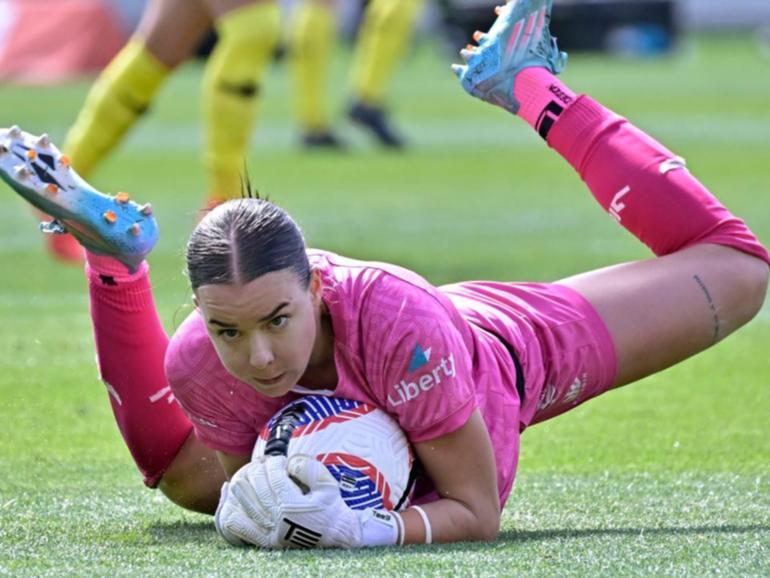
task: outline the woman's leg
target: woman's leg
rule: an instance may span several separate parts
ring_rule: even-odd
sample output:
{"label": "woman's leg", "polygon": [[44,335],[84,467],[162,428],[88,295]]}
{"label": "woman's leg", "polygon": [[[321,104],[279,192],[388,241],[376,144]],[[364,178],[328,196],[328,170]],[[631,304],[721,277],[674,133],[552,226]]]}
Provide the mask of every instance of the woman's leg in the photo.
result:
{"label": "woman's leg", "polygon": [[194,436],[191,423],[174,400],[167,382],[164,366],[168,339],[156,313],[145,258],[157,239],[157,229],[149,205],[138,206],[124,193],[112,198],[94,190],[71,169],[69,163],[47,139],[33,137],[16,128],[0,131],[0,176],[32,205],[56,218],[49,226],[53,229],[67,228],[89,251],[87,268],[90,302],[100,375],[107,389],[117,424],[124,440],[148,486],[158,486],[176,503],[195,510],[213,513],[224,474],[213,451],[205,448]]}
{"label": "woman's leg", "polygon": [[357,38],[350,71],[349,88],[352,103],[348,113],[351,120],[372,132],[381,144],[388,147],[397,148],[404,146],[402,138],[395,133],[389,123],[383,107],[386,89],[404,52],[405,48],[409,45],[408,40],[422,4],[422,0],[371,0],[365,9],[362,25]]}
{"label": "woman's leg", "polygon": [[262,79],[279,38],[280,28],[280,8],[275,0],[205,0],[219,36],[217,44],[207,63],[203,83],[203,112],[205,132],[204,161],[209,177],[209,202],[214,203],[239,196],[241,192],[241,172],[244,165]]}
{"label": "woman's leg", "polygon": [[712,345],[751,319],[759,310],[766,296],[770,256],[745,224],[733,215],[688,172],[683,161],[623,118],[585,96],[578,96],[551,74],[559,71],[564,62],[548,32],[551,1],[524,0],[506,5],[488,35],[476,35],[480,47],[462,51],[469,66],[454,68],[470,93],[521,116],[576,169],[604,210],[655,252],[657,259],[625,264],[581,275],[560,281],[584,295],[603,318],[615,345],[618,363],[617,387],[665,368]]}
{"label": "woman's leg", "polygon": [[98,164],[122,139],[128,130],[147,110],[151,101],[168,74],[191,54],[210,25],[208,14],[198,0],[150,0],[135,34],[95,82],[74,124],[67,135],[63,148],[74,168],[86,178]]}
{"label": "woman's leg", "polygon": [[159,486],[172,501],[195,511],[213,512],[216,506],[219,488],[224,480],[224,473],[214,452],[201,444],[192,431],[192,424],[175,401],[164,372],[165,355],[169,340],[156,312],[146,261],[142,262],[135,273],[128,273],[124,265],[112,258],[87,253],[86,272],[89,286],[90,306],[100,376],[107,389],[115,418],[122,436],[148,487]]}
{"label": "woman's leg", "polygon": [[303,142],[307,147],[320,146],[335,147],[341,144],[331,133],[328,101],[326,93],[330,61],[336,38],[335,5],[334,0],[304,0],[295,7],[290,30],[289,54],[296,114],[303,134]]}
{"label": "woman's leg", "polygon": [[[168,74],[191,54],[210,24],[207,13],[197,0],[149,0],[138,29],[126,45],[97,79],[67,136],[63,148],[74,168],[85,177],[118,145],[126,133],[147,110],[151,101]],[[55,258],[69,262],[83,262],[83,250],[70,235],[50,235],[45,237],[49,251]]]}
{"label": "woman's leg", "polygon": [[[750,320],[756,314],[764,301],[768,276],[767,253],[744,223],[732,215],[686,168],[683,161],[626,120],[587,97],[577,97],[545,69],[524,70],[517,80],[517,94],[521,96],[522,113],[535,127],[544,110],[561,102],[555,95],[572,99],[555,118],[546,141],[577,170],[597,200],[618,222],[653,250],[658,259],[621,265],[584,274],[560,281],[583,294],[596,308],[612,335],[618,358],[617,385],[623,385],[670,366],[714,344]],[[544,107],[535,106],[530,116],[527,94],[552,95]]]}

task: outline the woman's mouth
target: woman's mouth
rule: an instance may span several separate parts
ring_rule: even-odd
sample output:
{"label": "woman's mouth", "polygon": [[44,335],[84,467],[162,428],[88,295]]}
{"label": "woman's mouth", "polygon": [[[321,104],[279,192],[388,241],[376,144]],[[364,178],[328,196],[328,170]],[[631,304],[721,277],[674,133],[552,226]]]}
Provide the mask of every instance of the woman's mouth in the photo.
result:
{"label": "woman's mouth", "polygon": [[272,386],[277,384],[283,379],[287,372],[284,372],[272,378],[259,378],[255,377],[254,379],[259,385],[264,386]]}

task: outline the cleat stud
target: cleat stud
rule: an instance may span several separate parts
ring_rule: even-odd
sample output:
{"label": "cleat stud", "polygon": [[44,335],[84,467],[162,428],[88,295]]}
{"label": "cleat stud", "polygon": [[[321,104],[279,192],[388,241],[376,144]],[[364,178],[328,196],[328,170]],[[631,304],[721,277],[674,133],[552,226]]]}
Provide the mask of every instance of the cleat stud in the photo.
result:
{"label": "cleat stud", "polygon": [[65,155],[62,155],[59,160],[60,165],[66,168],[69,168],[71,163],[69,157]]}
{"label": "cleat stud", "polygon": [[471,44],[467,44],[465,48],[465,50],[470,51],[468,52],[473,52],[475,49],[475,47]]}
{"label": "cleat stud", "polygon": [[129,227],[129,233],[134,236],[138,237],[141,233],[141,226],[137,223],[135,223]]}
{"label": "cleat stud", "polygon": [[19,126],[17,125],[13,125],[9,130],[9,135],[14,138],[18,138],[21,134],[21,130]]}
{"label": "cleat stud", "polygon": [[58,192],[58,188],[57,184],[49,183],[46,187],[45,191],[51,194],[55,194]]}
{"label": "cleat stud", "polygon": [[130,201],[130,197],[128,193],[124,192],[120,192],[116,194],[115,199],[118,203],[122,204],[126,204]]}
{"label": "cleat stud", "polygon": [[40,147],[46,148],[50,145],[50,141],[48,133],[44,133],[37,139],[36,144]]}
{"label": "cleat stud", "polygon": [[19,180],[23,180],[30,176],[30,172],[29,171],[25,166],[21,165],[16,167],[15,171],[15,175]]}
{"label": "cleat stud", "polygon": [[142,215],[148,216],[152,214],[152,207],[150,203],[145,203],[147,204],[142,205],[139,210]]}
{"label": "cleat stud", "polygon": [[117,221],[117,215],[112,211],[109,210],[103,213],[103,217],[108,223],[113,224]]}
{"label": "cleat stud", "polygon": [[495,6],[494,11],[494,13],[498,16],[502,13],[503,9],[503,7],[501,6]]}
{"label": "cleat stud", "polygon": [[31,149],[26,152],[26,157],[31,160],[35,160],[37,157],[37,153],[35,150]]}
{"label": "cleat stud", "polygon": [[477,30],[477,31],[474,32],[472,36],[474,41],[478,42],[482,39],[484,35],[483,32]]}
{"label": "cleat stud", "polygon": [[4,154],[8,152],[9,149],[4,145],[0,145],[0,154]]}

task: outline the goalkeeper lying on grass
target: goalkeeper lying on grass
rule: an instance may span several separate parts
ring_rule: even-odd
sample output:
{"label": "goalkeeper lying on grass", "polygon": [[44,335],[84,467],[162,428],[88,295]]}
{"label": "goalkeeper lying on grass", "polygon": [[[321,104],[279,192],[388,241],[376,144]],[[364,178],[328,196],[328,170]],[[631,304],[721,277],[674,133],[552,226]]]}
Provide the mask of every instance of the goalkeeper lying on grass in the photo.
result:
{"label": "goalkeeper lying on grass", "polygon": [[[157,487],[180,506],[217,515],[217,529],[230,543],[286,547],[285,518],[320,533],[319,545],[344,547],[494,539],[516,472],[520,433],[528,426],[560,414],[597,395],[662,370],[716,343],[749,321],[762,307],[768,280],[768,253],[742,221],[732,215],[686,169],[683,161],[625,120],[586,96],[579,96],[555,78],[565,61],[548,32],[550,0],[520,0],[503,7],[493,27],[461,53],[467,63],[454,69],[467,92],[520,116],[577,170],[601,206],[652,250],[657,258],[593,271],[550,284],[471,281],[435,288],[416,274],[393,265],[356,261],[325,252],[306,250],[301,232],[287,214],[269,202],[250,198],[228,202],[212,211],[190,235],[186,262],[197,308],[169,341],[156,316],[145,257],[158,237],[150,207],[98,194],[67,167],[67,163],[45,139],[37,142],[16,128],[0,133],[0,175],[30,202],[58,219],[48,228],[70,230],[87,249],[91,306],[101,375],[109,391],[118,426],[148,486]],[[249,463],[251,449],[268,416],[309,389],[375,404],[394,416],[409,438],[434,488],[403,512],[380,515],[346,508],[319,462],[272,457]],[[404,383],[421,385],[438,374],[441,379],[403,396]],[[310,488],[304,495],[289,474]]]}

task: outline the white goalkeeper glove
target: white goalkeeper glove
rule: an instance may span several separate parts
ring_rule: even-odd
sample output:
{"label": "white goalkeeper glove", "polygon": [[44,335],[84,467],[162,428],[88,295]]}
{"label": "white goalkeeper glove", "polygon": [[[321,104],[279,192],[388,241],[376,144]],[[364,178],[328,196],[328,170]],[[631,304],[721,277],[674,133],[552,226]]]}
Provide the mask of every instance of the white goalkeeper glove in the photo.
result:
{"label": "white goalkeeper glove", "polygon": [[270,548],[353,547],[391,545],[398,543],[404,528],[399,514],[372,509],[352,511],[341,498],[337,482],[322,463],[308,456],[293,456],[288,462],[284,456],[271,456],[246,465],[234,475],[227,490],[223,489],[217,520],[217,528],[222,536],[231,543],[246,542]]}

